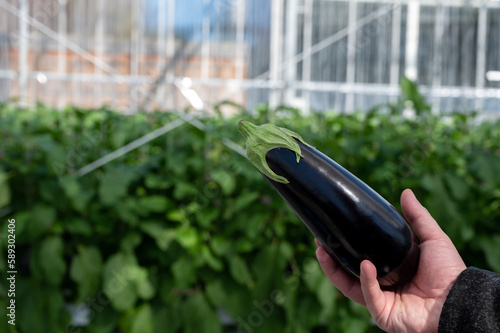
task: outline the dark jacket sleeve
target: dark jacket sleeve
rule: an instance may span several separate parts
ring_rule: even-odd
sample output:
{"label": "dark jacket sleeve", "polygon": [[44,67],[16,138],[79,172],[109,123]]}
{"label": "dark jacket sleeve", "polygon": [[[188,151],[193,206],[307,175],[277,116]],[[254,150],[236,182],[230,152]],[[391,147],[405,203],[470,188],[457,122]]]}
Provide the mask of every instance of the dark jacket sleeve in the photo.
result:
{"label": "dark jacket sleeve", "polygon": [[495,273],[471,267],[461,273],[452,287],[444,304],[440,318],[438,333],[459,332],[469,333],[484,332],[492,333],[495,332],[500,332],[500,274]]}

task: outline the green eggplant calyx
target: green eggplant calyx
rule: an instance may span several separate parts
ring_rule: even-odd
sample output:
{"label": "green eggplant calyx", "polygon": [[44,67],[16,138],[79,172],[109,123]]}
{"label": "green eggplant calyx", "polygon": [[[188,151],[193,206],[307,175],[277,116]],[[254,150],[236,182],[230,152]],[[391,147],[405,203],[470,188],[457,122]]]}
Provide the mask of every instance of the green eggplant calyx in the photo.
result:
{"label": "green eggplant calyx", "polygon": [[245,139],[246,143],[247,156],[251,163],[263,174],[269,178],[277,182],[286,184],[290,182],[284,177],[276,174],[267,164],[266,157],[267,152],[275,148],[285,148],[294,152],[296,156],[297,164],[302,156],[300,147],[296,140],[312,148],[312,146],[307,143],[296,133],[285,128],[281,128],[271,124],[265,124],[258,126],[250,122],[242,120],[238,125],[238,129]]}

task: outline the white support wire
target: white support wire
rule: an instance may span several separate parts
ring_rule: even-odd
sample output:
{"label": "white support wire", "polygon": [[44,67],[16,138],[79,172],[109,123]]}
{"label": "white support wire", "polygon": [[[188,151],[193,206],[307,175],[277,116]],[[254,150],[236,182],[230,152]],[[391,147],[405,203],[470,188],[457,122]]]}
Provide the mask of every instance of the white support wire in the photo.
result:
{"label": "white support wire", "polygon": [[246,158],[247,158],[246,151],[246,149],[237,144],[233,141],[229,139],[226,138],[222,140],[223,144],[237,153],[242,156]]}
{"label": "white support wire", "polygon": [[147,134],[114,151],[79,169],[76,173],[79,177],[83,176],[112,161],[120,157],[161,136],[169,132],[185,123],[185,120],[179,118],[167,124],[162,127]]}

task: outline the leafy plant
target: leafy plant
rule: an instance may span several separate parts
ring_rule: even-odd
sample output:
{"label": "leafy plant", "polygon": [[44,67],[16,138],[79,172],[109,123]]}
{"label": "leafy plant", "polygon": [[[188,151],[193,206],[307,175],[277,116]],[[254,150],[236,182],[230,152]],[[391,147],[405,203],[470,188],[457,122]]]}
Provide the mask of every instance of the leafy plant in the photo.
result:
{"label": "leafy plant", "polygon": [[[401,190],[411,187],[452,239],[469,265],[498,270],[500,223],[500,121],[477,122],[473,115],[461,114],[433,115],[411,81],[402,83],[406,98],[396,104],[350,115],[319,111],[302,117],[297,110],[285,107],[274,110],[262,105],[255,113],[243,112],[228,118],[219,116],[203,119],[205,127],[203,131],[188,123],[83,176],[77,176],[82,167],[134,140],[178,118],[174,114],[159,112],[127,116],[106,109],[88,110],[73,108],[57,111],[40,105],[35,111],[4,105],[0,107],[0,222],[4,238],[8,219],[16,220],[17,310],[16,332],[64,332],[79,329],[83,332],[204,332],[236,331],[259,332],[379,331],[370,323],[368,311],[344,298],[325,278],[315,259],[313,238],[297,217],[244,158],[226,145],[228,139],[243,145],[236,123],[242,118],[256,123],[272,122],[301,134],[309,142],[344,166],[397,206]],[[87,307],[88,325],[76,328],[66,308],[69,304]],[[414,119],[404,118],[405,100],[411,100],[419,115]],[[7,289],[4,280],[0,284],[0,315],[5,316]],[[6,271],[6,242],[1,242],[0,270]],[[2,324],[2,331],[14,331],[13,327]]]}

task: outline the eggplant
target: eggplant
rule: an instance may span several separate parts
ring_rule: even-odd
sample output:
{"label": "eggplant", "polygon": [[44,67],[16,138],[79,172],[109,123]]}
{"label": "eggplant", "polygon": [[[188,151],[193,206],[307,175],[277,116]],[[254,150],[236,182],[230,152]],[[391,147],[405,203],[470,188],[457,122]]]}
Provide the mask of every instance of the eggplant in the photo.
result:
{"label": "eggplant", "polygon": [[239,121],[239,130],[246,139],[247,156],[264,177],[290,206],[333,259],[337,261],[346,271],[359,278],[361,261],[369,259],[376,267],[378,280],[381,286],[390,287],[405,283],[413,277],[416,272],[420,255],[419,242],[411,227],[402,215],[386,200],[366,184],[340,165],[307,143],[297,134],[287,129],[268,124],[257,126],[247,121]]}

